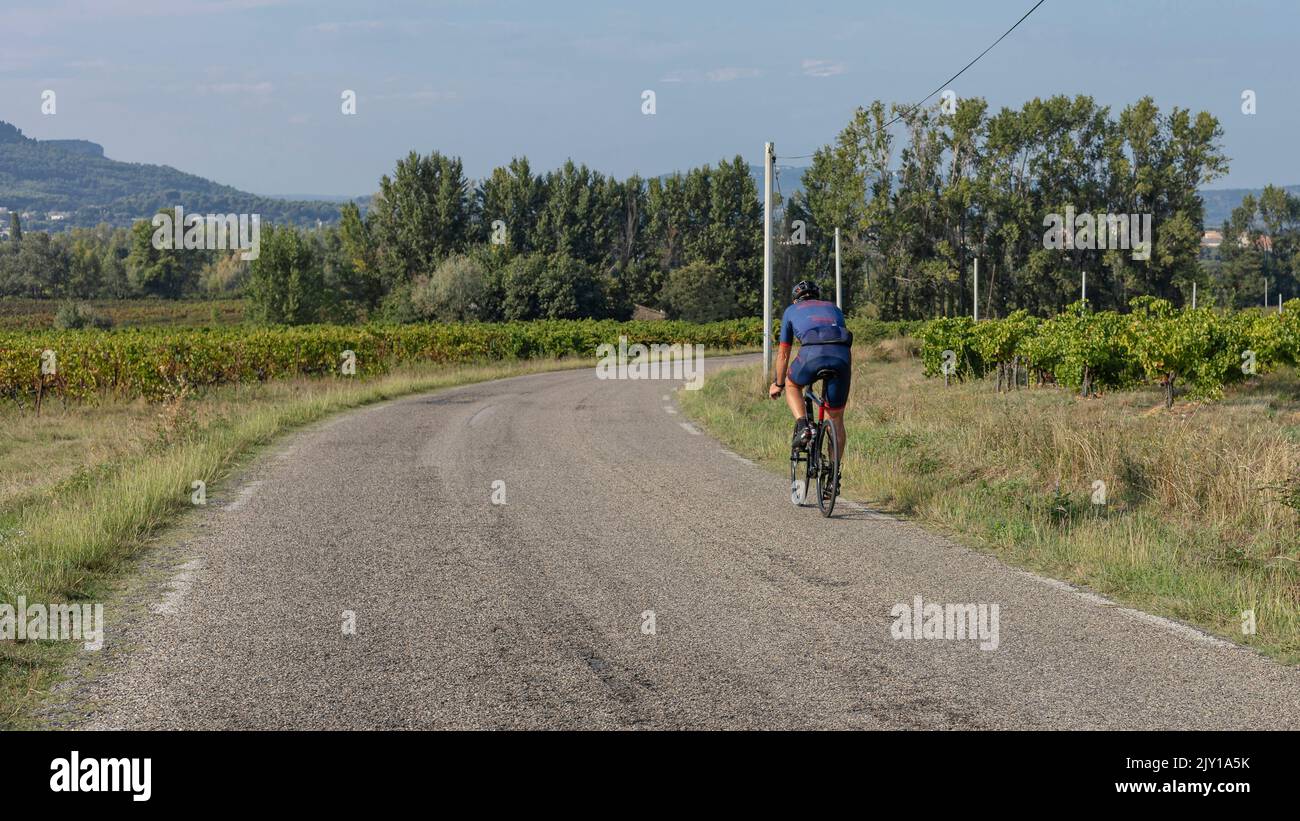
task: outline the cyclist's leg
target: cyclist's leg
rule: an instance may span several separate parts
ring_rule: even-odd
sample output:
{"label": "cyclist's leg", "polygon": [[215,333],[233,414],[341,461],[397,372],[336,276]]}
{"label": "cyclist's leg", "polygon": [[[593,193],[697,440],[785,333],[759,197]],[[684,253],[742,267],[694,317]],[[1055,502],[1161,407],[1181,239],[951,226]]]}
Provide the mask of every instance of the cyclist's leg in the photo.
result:
{"label": "cyclist's leg", "polygon": [[825,395],[827,406],[827,414],[831,419],[835,431],[841,454],[846,452],[847,435],[843,419],[844,411],[847,405],[851,386],[851,359],[846,347],[842,355],[837,352],[835,357],[838,361],[834,366],[836,374],[826,380]]}
{"label": "cyclist's leg", "polygon": [[806,433],[808,427],[807,410],[803,395],[803,389],[811,380],[802,350],[790,364],[786,377],[785,400],[795,419],[794,432],[792,438],[792,445],[802,446],[807,444],[810,438]]}
{"label": "cyclist's leg", "polygon": [[846,435],[846,431],[843,420],[844,408],[832,409],[828,407],[827,414],[831,419],[841,454],[845,452]]}
{"label": "cyclist's leg", "polygon": [[787,404],[796,420],[801,419],[806,417],[806,408],[802,394],[804,386],[797,383],[791,378],[787,376],[786,386],[784,394]]}

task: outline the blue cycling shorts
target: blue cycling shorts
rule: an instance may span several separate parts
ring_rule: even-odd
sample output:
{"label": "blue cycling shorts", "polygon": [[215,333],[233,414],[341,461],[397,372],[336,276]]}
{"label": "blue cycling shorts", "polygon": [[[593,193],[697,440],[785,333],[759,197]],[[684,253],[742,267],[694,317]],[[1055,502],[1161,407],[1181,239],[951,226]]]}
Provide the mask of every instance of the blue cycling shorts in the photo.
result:
{"label": "blue cycling shorts", "polygon": [[830,409],[842,409],[847,405],[851,384],[851,350],[849,346],[837,344],[817,344],[801,346],[797,355],[790,365],[788,375],[789,380],[802,388],[812,383],[818,371],[824,369],[835,370],[835,375],[826,379],[825,386],[825,399]]}

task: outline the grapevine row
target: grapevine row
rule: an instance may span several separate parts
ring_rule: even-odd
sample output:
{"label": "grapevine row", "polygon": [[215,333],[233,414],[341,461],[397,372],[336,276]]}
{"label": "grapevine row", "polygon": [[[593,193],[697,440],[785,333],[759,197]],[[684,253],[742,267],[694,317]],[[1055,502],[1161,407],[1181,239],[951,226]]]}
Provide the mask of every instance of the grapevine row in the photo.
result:
{"label": "grapevine row", "polygon": [[997,371],[999,389],[1035,380],[1040,384],[1052,382],[1092,395],[1105,390],[1122,390],[1153,383],[1166,388],[1166,404],[1171,406],[1176,384],[1195,398],[1218,399],[1227,385],[1282,365],[1300,365],[1300,298],[1286,303],[1282,312],[1216,311],[1209,308],[1176,308],[1166,300],[1140,296],[1130,301],[1130,313],[1093,312],[1082,299],[1054,318],[1040,319],[1020,310],[1000,319],[976,322],[965,316],[932,320],[920,330],[925,375],[959,379],[980,378]]}
{"label": "grapevine row", "polygon": [[571,356],[595,356],[598,345],[627,337],[629,344],[702,344],[707,352],[760,345],[762,321],[752,319],[696,324],[675,321],[549,320],[495,324],[425,324],[415,325],[183,328],[18,332],[0,333],[0,397],[25,402],[52,396],[76,401],[107,396],[164,400],[195,388],[303,376],[349,375],[364,376],[384,373],[396,366],[420,362],[451,363]]}

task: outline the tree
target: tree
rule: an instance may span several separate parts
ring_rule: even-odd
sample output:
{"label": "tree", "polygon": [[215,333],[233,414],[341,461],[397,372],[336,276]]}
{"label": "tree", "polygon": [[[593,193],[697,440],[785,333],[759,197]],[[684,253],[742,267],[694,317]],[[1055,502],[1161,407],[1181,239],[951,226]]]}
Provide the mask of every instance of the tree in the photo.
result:
{"label": "tree", "polygon": [[67,291],[68,295],[77,298],[90,298],[100,291],[102,270],[101,259],[93,245],[83,238],[78,238],[71,249]]}
{"label": "tree", "polygon": [[734,287],[720,268],[701,261],[696,261],[675,269],[668,274],[661,301],[670,318],[696,322],[707,322],[744,317],[746,312],[741,300]]}
{"label": "tree", "polygon": [[377,306],[384,296],[384,283],[380,269],[375,241],[371,229],[354,203],[348,203],[343,207],[337,234],[337,245],[332,241],[328,243],[332,253],[337,254],[331,261],[338,274],[337,279],[344,300],[354,303],[369,310]]}
{"label": "tree", "polygon": [[198,270],[206,259],[205,252],[180,248],[156,248],[154,241],[155,229],[149,220],[139,220],[132,227],[130,237],[130,251],[126,261],[127,271],[133,288],[146,294],[168,298],[179,298],[196,283]]}
{"label": "tree", "polygon": [[538,246],[538,221],[546,200],[546,186],[543,179],[533,174],[526,156],[512,159],[508,166],[496,168],[476,189],[477,211],[480,223],[475,231],[476,239],[481,242],[494,242],[498,223],[503,230],[504,248],[510,255],[532,253]]}
{"label": "tree", "polygon": [[607,314],[607,283],[590,265],[562,254],[545,255],[535,253],[516,257],[506,266],[502,274],[504,291],[504,318],[508,320],[591,318],[604,318]]}
{"label": "tree", "polygon": [[27,234],[16,253],[0,256],[0,294],[38,298],[59,298],[67,295],[67,281],[70,265],[68,252],[63,245],[52,240],[50,234],[39,232]]}
{"label": "tree", "polygon": [[297,229],[289,226],[264,228],[259,257],[251,262],[247,294],[253,306],[252,316],[260,322],[277,324],[304,324],[318,321],[325,306],[322,270],[312,251],[311,245]]}
{"label": "tree", "polygon": [[388,290],[398,283],[409,283],[416,274],[431,272],[447,255],[464,250],[468,243],[473,214],[473,206],[461,161],[435,152],[424,158],[414,151],[398,163],[392,179],[386,175],[380,181],[380,191],[375,198],[370,220],[377,251],[377,265]]}

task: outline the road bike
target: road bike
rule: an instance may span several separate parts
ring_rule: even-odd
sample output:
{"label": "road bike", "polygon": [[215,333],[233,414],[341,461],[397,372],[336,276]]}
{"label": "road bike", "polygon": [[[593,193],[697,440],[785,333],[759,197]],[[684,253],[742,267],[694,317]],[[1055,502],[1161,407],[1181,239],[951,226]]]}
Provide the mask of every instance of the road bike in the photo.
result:
{"label": "road bike", "polygon": [[[827,412],[828,404],[825,398],[825,380],[836,375],[834,370],[823,369],[817,372],[811,384],[804,388],[803,395],[807,419],[812,435],[809,445],[792,445],[790,474],[792,503],[803,507],[807,502],[808,491],[815,485],[818,508],[824,517],[831,517],[838,492],[841,464],[840,447],[834,425]],[[814,405],[818,416],[813,420]],[[820,393],[813,389],[820,384]]]}

